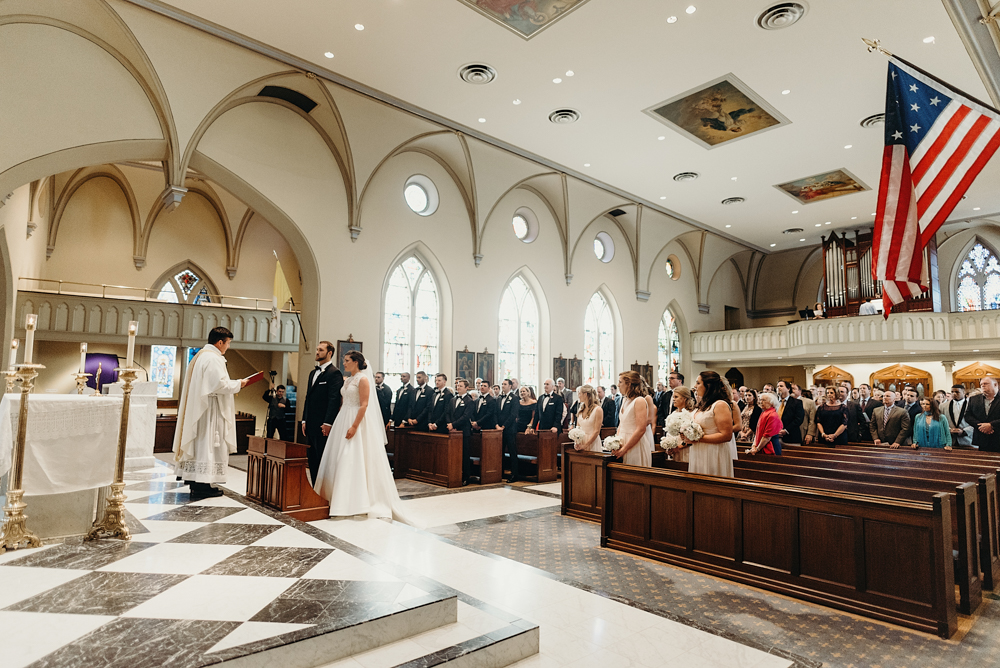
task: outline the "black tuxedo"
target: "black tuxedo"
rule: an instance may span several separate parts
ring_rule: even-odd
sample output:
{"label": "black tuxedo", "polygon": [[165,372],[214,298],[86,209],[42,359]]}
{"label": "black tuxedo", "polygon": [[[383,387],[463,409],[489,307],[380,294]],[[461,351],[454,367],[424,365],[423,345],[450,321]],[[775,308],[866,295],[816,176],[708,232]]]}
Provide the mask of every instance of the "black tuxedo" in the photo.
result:
{"label": "black tuxedo", "polygon": [[383,384],[382,386],[376,385],[376,393],[379,403],[382,416],[382,424],[387,425],[391,418],[391,405],[393,394],[390,388]]}
{"label": "black tuxedo", "polygon": [[781,410],[781,399],[779,396],[779,403],[776,408],[781,414],[781,419],[783,427],[788,433],[780,438],[782,442],[799,445],[802,441],[801,426],[805,416],[803,406],[801,401],[790,394],[785,401],[785,408]]}
{"label": "black tuxedo", "polygon": [[673,410],[673,405],[672,401],[673,397],[673,390],[668,390],[661,393],[659,400],[657,403],[657,424],[663,426],[665,423],[666,418]]}
{"label": "black tuxedo", "polygon": [[409,411],[415,389],[411,385],[407,384],[397,389],[395,396],[395,401],[392,413],[392,420],[395,426],[401,426],[409,416]]}
{"label": "black tuxedo", "polygon": [[434,394],[431,394],[427,421],[428,425],[435,424],[437,433],[445,433],[448,423],[452,421],[453,404],[454,394],[448,387],[441,390],[435,390],[434,393],[440,393],[435,403]]}
{"label": "black tuxedo", "polygon": [[513,391],[509,394],[502,394],[496,399],[497,413],[497,425],[504,428],[502,437],[503,441],[503,447],[509,458],[510,480],[515,481],[518,477],[517,433],[516,421],[520,402]]}
{"label": "black tuxedo", "polygon": [[[476,411],[476,405],[468,393],[461,395],[453,395],[449,397],[448,402],[450,406],[450,416],[448,420],[454,430],[462,432],[463,436],[463,447],[462,468],[463,482],[467,482],[471,472],[471,424]],[[439,399],[439,406],[444,399]]]}
{"label": "black tuxedo", "polygon": [[[1000,395],[995,396],[987,413],[985,404],[986,395],[978,395],[967,399],[968,407],[965,414],[965,422],[974,428],[972,440],[973,445],[984,451],[1000,452]],[[978,426],[986,421],[993,427],[994,433],[987,435],[978,430]]]}
{"label": "black tuxedo", "polygon": [[862,399],[858,402],[861,409],[862,417],[863,422],[859,423],[859,437],[861,441],[871,442],[870,425],[874,411],[882,403],[870,397],[866,400]]}
{"label": "black tuxedo", "polygon": [[601,405],[603,413],[602,428],[611,428],[615,427],[616,417],[616,405],[614,400],[610,396],[606,396]]}
{"label": "black tuxedo", "polygon": [[343,374],[331,362],[322,373],[318,373],[318,367],[309,374],[305,401],[303,407],[303,421],[305,425],[306,437],[309,447],[307,456],[312,479],[315,482],[327,439],[322,433],[322,425],[334,423],[342,404],[342,389],[344,381]]}
{"label": "black tuxedo", "polygon": [[861,429],[867,430],[867,424],[865,420],[861,406],[859,403],[852,400],[848,400],[845,405],[848,416],[848,422],[846,430],[849,442],[858,442],[861,434]]}
{"label": "black tuxedo", "polygon": [[414,388],[411,395],[407,418],[416,421],[414,426],[417,430],[426,431],[428,427],[429,416],[434,394],[434,388],[426,384],[421,387]]}
{"label": "black tuxedo", "polygon": [[497,401],[490,395],[488,394],[473,403],[473,407],[474,413],[471,421],[476,423],[478,429],[494,429],[497,425]]}
{"label": "black tuxedo", "polygon": [[557,392],[553,392],[552,395],[541,394],[538,400],[536,411],[536,419],[534,427],[536,431],[543,430],[548,430],[554,428],[561,430],[562,419],[563,415],[563,397]]}

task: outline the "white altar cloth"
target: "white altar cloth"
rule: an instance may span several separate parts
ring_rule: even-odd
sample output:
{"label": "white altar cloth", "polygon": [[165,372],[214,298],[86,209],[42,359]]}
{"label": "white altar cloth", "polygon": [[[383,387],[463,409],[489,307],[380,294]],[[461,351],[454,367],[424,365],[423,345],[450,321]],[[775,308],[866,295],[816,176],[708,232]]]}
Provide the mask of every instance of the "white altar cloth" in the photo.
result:
{"label": "white altar cloth", "polygon": [[[108,486],[113,481],[122,403],[122,398],[69,395],[32,395],[28,404],[29,417],[26,436],[23,484],[26,496],[57,494]],[[6,394],[0,401],[0,477],[11,468],[13,443],[16,437],[20,405],[20,394]]]}

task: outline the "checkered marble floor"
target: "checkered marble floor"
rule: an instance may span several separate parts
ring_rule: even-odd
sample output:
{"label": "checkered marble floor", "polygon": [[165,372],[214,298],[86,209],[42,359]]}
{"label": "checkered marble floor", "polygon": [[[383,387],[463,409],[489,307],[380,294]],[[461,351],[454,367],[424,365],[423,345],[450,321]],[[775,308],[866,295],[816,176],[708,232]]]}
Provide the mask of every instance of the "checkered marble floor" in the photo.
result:
{"label": "checkered marble floor", "polygon": [[[455,591],[378,560],[317,531],[322,540],[293,525],[306,526],[244,503],[235,495],[192,501],[187,487],[176,481],[166,466],[129,474],[126,508],[131,515],[132,540],[71,541],[0,555],[0,631],[4,668],[63,666],[196,666],[214,663],[390,617],[405,622],[403,612],[424,617],[445,614],[443,603],[450,603],[451,619],[441,618],[439,626],[455,621]],[[508,626],[513,633],[516,618],[495,619],[491,633]],[[399,637],[433,628],[425,625]]]}

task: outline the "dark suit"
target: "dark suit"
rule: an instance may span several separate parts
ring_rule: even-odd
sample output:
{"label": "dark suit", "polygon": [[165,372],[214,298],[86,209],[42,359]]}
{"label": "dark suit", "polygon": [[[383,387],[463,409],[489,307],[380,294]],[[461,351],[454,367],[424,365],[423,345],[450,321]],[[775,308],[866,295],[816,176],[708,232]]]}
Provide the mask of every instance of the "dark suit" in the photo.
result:
{"label": "dark suit", "polygon": [[449,388],[445,388],[441,391],[435,390],[435,394],[440,393],[436,401],[433,394],[431,395],[430,404],[427,421],[428,425],[435,424],[437,433],[444,433],[448,424],[452,418],[452,406],[454,397],[454,393]]}
{"label": "dark suit", "polygon": [[542,394],[538,400],[536,412],[536,418],[534,427],[536,431],[543,430],[548,430],[554,428],[561,429],[563,410],[563,397],[557,392],[553,392],[552,395]]}
{"label": "dark suit", "polygon": [[395,401],[392,413],[392,420],[395,426],[401,426],[405,420],[409,418],[409,411],[413,396],[414,389],[411,385],[407,384],[397,389],[395,396]]}
{"label": "dark suit", "polygon": [[782,411],[781,405],[782,401],[780,397],[778,405],[776,408],[781,416],[782,426],[788,433],[780,438],[783,443],[800,444],[802,440],[801,427],[805,416],[803,406],[801,401],[790,394],[785,401],[785,406]]}
{"label": "dark suit", "polygon": [[859,437],[861,441],[871,441],[870,425],[874,411],[882,403],[870,397],[869,399],[858,401],[865,419],[859,430]]}
{"label": "dark suit", "polygon": [[896,405],[907,411],[910,421],[907,431],[904,437],[904,444],[911,444],[912,442],[913,432],[916,416],[922,412],[919,401],[919,400],[908,407],[902,402],[898,402]]}
{"label": "dark suit", "polygon": [[[477,407],[468,393],[463,395],[452,395],[448,398],[449,412],[450,416],[445,426],[450,423],[453,429],[463,434],[462,476],[464,482],[468,480],[471,470],[471,423]],[[439,406],[443,400],[439,400]]]}
{"label": "dark suit", "polygon": [[603,414],[602,428],[612,428],[616,426],[616,408],[615,401],[610,396],[606,396],[601,405]]}
{"label": "dark suit", "polygon": [[866,426],[865,420],[862,409],[859,403],[852,400],[848,400],[845,405],[848,415],[847,436],[849,442],[858,442],[860,438],[861,429]]}
{"label": "dark suit", "polygon": [[417,421],[413,428],[423,431],[427,431],[430,409],[434,394],[434,388],[426,384],[421,387],[414,388],[411,397],[407,418]]}
{"label": "dark suit", "polygon": [[663,426],[668,415],[674,411],[673,401],[673,390],[668,390],[661,393],[660,399],[657,403],[657,424]]}
{"label": "dark suit", "polygon": [[[967,399],[968,405],[965,416],[966,423],[973,427],[972,443],[982,451],[1000,452],[1000,393],[993,400],[987,413],[985,403],[986,395],[978,395]],[[986,421],[993,427],[994,433],[987,435],[978,430],[978,426]]]}
{"label": "dark suit", "polygon": [[476,423],[476,427],[480,430],[487,429],[494,429],[497,425],[497,401],[490,395],[488,394],[473,403],[474,414],[471,421]]}
{"label": "dark suit", "polygon": [[497,400],[497,425],[503,427],[503,447],[509,458],[510,480],[515,482],[518,477],[517,433],[516,423],[519,406],[519,401],[513,392],[506,394],[501,394]]}
{"label": "dark suit", "polygon": [[906,437],[906,433],[911,431],[912,427],[910,417],[907,411],[897,406],[892,406],[887,425],[884,421],[884,405],[874,409],[872,420],[870,424],[870,432],[873,440],[878,440],[884,443],[902,445]]}
{"label": "dark suit", "polygon": [[390,388],[384,385],[376,385],[376,393],[380,406],[382,417],[382,422],[383,426],[388,424],[391,418],[391,405],[393,394]]}
{"label": "dark suit", "polygon": [[342,400],[343,374],[331,362],[322,373],[318,373],[318,367],[309,374],[306,397],[303,407],[303,419],[306,429],[306,438],[309,445],[307,456],[312,479],[315,483],[327,438],[322,432],[322,424],[333,424],[341,408]]}
{"label": "dark suit", "polygon": [[620,414],[622,403],[623,395],[619,394],[615,395],[613,400],[615,405],[614,418],[614,425],[615,427],[619,426],[620,418]]}

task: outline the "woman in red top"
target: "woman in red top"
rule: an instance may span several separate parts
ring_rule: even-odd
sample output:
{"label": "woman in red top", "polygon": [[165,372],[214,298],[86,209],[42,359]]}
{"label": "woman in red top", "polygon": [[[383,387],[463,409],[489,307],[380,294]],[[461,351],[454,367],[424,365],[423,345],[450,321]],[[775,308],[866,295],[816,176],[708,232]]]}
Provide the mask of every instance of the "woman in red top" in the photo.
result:
{"label": "woman in red top", "polygon": [[777,397],[771,393],[761,393],[758,397],[758,403],[763,411],[758,420],[752,447],[748,450],[749,454],[755,454],[762,451],[766,454],[774,455],[775,451],[772,443],[773,439],[778,437],[782,428],[782,423],[775,408],[778,402]]}

